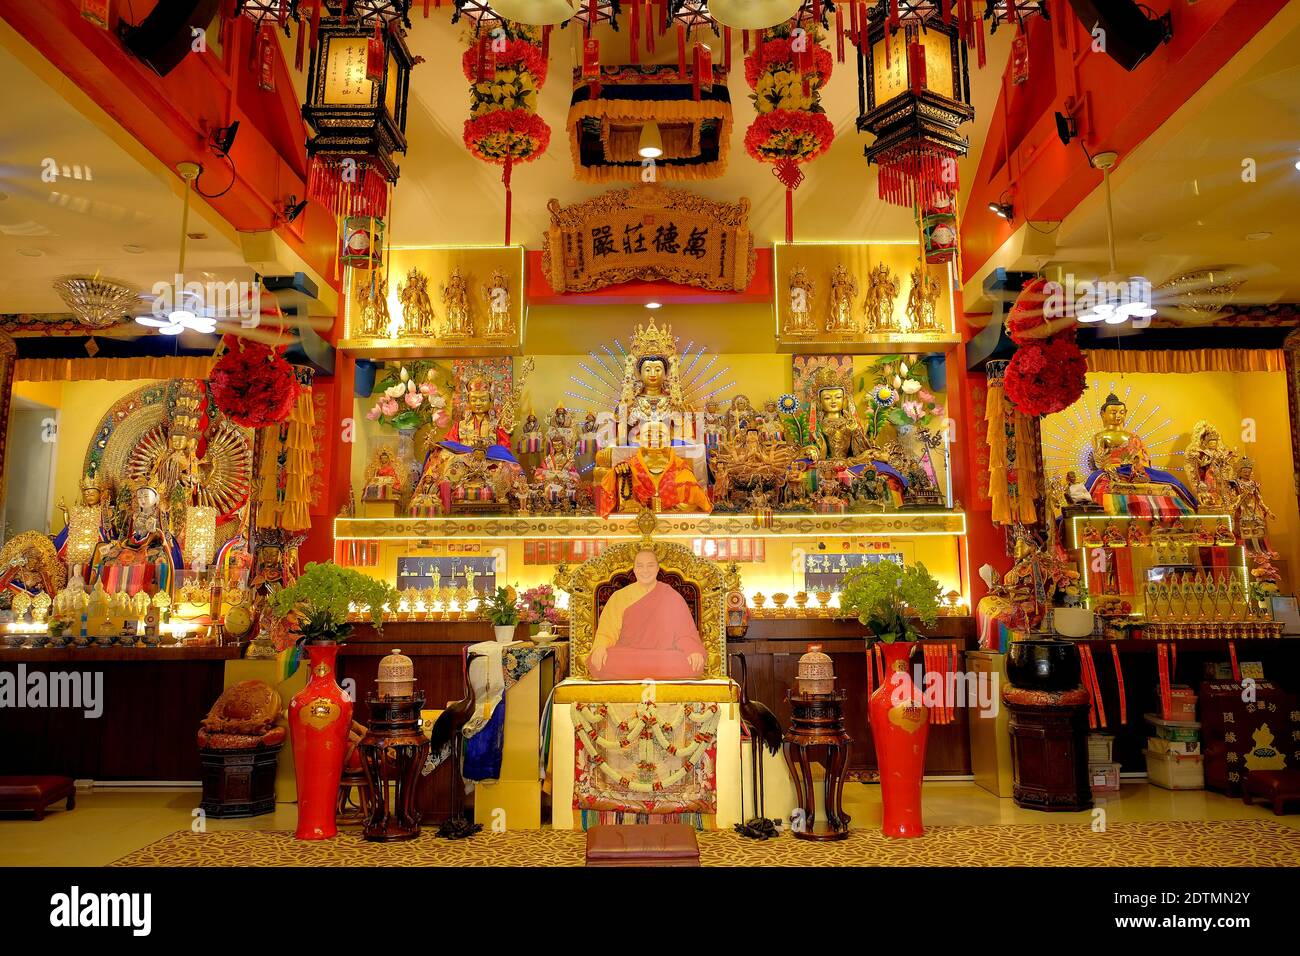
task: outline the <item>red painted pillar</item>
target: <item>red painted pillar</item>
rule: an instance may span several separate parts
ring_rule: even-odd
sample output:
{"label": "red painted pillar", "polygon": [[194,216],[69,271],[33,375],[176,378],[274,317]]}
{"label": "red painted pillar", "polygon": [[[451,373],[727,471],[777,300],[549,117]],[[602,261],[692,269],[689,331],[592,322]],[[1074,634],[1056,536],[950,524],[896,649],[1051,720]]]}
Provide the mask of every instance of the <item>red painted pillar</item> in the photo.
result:
{"label": "red painted pillar", "polygon": [[337,352],[334,376],[316,378],[316,434],[321,444],[320,462],[322,470],[318,486],[321,490],[311,509],[312,525],[307,539],[298,552],[303,566],[310,562],[326,562],[334,560],[333,521],[347,502],[350,488],[352,439],[356,424],[352,419],[354,409],[353,392],[355,361],[349,354]]}

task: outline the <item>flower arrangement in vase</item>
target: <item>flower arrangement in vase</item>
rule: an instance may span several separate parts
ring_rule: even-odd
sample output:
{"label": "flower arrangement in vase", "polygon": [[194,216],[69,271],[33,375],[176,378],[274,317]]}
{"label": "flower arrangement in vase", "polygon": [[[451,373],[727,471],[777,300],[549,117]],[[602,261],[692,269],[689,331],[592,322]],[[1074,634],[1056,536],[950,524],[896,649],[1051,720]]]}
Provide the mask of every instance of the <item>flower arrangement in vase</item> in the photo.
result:
{"label": "flower arrangement in vase", "polygon": [[[916,837],[924,834],[921,813],[921,781],[924,768],[929,716],[921,692],[908,672],[910,653],[921,636],[913,620],[931,627],[937,619],[940,606],[940,586],[922,563],[907,567],[893,561],[883,560],[849,570],[842,581],[840,597],[840,616],[855,616],[879,641],[884,657],[880,684],[870,696],[868,711],[874,746],[879,761],[882,802],[882,833],[894,837]],[[869,674],[874,657],[868,657]]]}
{"label": "flower arrangement in vase", "polygon": [[416,363],[410,368],[402,365],[395,370],[390,368],[386,377],[377,384],[380,395],[367,414],[368,419],[399,431],[413,431],[425,426],[432,426],[440,430],[448,427],[450,416],[447,401],[436,381],[436,368],[430,364]]}
{"label": "flower arrangement in vase", "polygon": [[353,701],[334,679],[338,648],[350,635],[354,625],[348,620],[352,605],[365,608],[376,627],[382,627],[385,608],[399,606],[399,593],[388,583],[335,564],[310,563],[294,583],[270,596],[270,608],[277,617],[291,623],[309,658],[308,684],[290,701],[289,722],[293,743],[298,795],[298,825],[294,836],[306,840],[330,839],[336,835],[335,812],[349,729],[352,723]]}
{"label": "flower arrangement in vase", "polygon": [[557,608],[554,588],[549,584],[543,584],[523,591],[519,596],[517,606],[520,620],[528,625],[530,634],[536,634],[544,621],[552,625],[562,622],[561,611]]}

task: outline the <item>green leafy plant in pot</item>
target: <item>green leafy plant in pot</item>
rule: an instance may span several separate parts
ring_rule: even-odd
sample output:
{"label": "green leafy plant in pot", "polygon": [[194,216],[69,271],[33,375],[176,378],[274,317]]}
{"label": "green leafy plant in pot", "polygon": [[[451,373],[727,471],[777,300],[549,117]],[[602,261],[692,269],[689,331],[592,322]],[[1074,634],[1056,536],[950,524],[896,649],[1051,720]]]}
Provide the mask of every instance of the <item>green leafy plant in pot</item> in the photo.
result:
{"label": "green leafy plant in pot", "polygon": [[517,598],[514,588],[501,586],[484,598],[481,604],[481,609],[493,626],[497,641],[503,643],[507,643],[513,640],[520,618],[516,602]]}
{"label": "green leafy plant in pot", "polygon": [[880,640],[887,644],[915,641],[921,637],[914,621],[931,627],[937,618],[941,602],[940,585],[922,563],[905,567],[893,561],[882,560],[854,568],[845,574],[840,589],[840,617],[855,617]]}
{"label": "green leafy plant in pot", "polygon": [[348,621],[350,605],[365,608],[377,629],[382,627],[385,606],[397,607],[398,593],[390,584],[333,564],[310,563],[294,583],[271,596],[270,605],[276,615],[291,622],[309,659],[308,683],[289,703],[289,727],[293,743],[298,799],[298,824],[294,836],[304,840],[330,839],[336,835],[335,811],[354,704],[353,697],[339,686],[335,676],[339,646],[349,637],[354,626]]}
{"label": "green leafy plant in pot", "polygon": [[869,723],[880,770],[882,805],[882,833],[891,837],[916,837],[924,834],[921,810],[921,789],[929,716],[924,696],[909,673],[909,654],[921,636],[915,624],[934,625],[940,608],[940,585],[922,564],[906,567],[887,559],[850,570],[843,579],[840,601],[841,617],[854,616],[881,642],[879,653],[875,645],[868,647],[869,674],[877,657],[883,658],[879,684],[868,700]]}
{"label": "green leafy plant in pot", "polygon": [[351,635],[352,625],[348,619],[350,606],[365,608],[376,628],[382,628],[385,607],[396,607],[399,600],[398,591],[388,583],[350,569],[333,564],[310,563],[292,585],[277,592],[271,598],[271,607],[278,617],[291,619],[302,644],[341,644]]}

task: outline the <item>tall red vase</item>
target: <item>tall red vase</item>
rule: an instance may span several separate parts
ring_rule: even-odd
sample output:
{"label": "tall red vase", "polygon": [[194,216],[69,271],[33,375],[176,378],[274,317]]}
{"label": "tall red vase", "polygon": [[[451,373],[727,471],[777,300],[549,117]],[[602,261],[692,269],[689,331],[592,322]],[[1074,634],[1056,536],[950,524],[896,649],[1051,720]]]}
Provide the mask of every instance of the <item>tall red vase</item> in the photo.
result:
{"label": "tall red vase", "polygon": [[290,701],[289,716],[293,745],[298,798],[298,823],[295,838],[305,840],[333,839],[337,832],[335,820],[337,801],[349,729],[352,721],[353,704],[335,680],[335,663],[338,651],[338,644],[306,644],[310,670],[309,683]]}
{"label": "tall red vase", "polygon": [[879,767],[883,809],[882,834],[892,837],[918,837],[924,834],[922,819],[921,794],[929,716],[921,694],[910,673],[908,659],[913,642],[881,643],[884,656],[884,680],[871,696],[869,703],[869,721]]}

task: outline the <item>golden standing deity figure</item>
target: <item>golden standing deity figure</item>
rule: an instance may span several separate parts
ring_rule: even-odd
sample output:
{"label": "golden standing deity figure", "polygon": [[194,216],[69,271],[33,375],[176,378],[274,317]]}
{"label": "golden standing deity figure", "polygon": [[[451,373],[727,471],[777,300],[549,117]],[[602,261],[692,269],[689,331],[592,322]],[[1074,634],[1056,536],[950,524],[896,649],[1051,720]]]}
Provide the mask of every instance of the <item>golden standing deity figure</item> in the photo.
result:
{"label": "golden standing deity figure", "polygon": [[1238,463],[1235,476],[1232,480],[1232,513],[1235,525],[1245,544],[1253,551],[1266,554],[1272,554],[1266,542],[1267,519],[1278,517],[1264,502],[1258,481],[1253,478],[1254,463],[1250,457],[1242,457]]}
{"label": "golden standing deity figure", "polygon": [[462,275],[460,269],[456,266],[441,291],[445,315],[445,323],[440,337],[448,341],[459,341],[474,336],[473,324],[466,281]]}
{"label": "golden standing deity figure", "polygon": [[910,332],[933,332],[940,331],[937,313],[937,304],[940,294],[939,282],[922,266],[918,265],[911,272],[911,284],[906,311]]}
{"label": "golden standing deity figure", "polygon": [[507,274],[499,267],[492,274],[489,282],[481,288],[488,308],[488,321],[485,333],[486,337],[493,340],[508,339],[515,336],[516,330],[511,311],[511,301]]}
{"label": "golden standing deity figure", "polygon": [[372,338],[379,337],[389,337],[391,333],[391,319],[387,303],[387,280],[373,276],[357,289],[356,300],[359,307],[358,320],[358,333],[360,337]]}
{"label": "golden standing deity figure", "polygon": [[856,278],[850,275],[842,263],[835,266],[830,284],[831,292],[830,309],[826,326],[826,333],[838,335],[851,335],[859,332],[859,324],[854,314],[854,307],[859,294],[859,284]]}
{"label": "golden standing deity figure", "polygon": [[782,334],[794,336],[804,336],[813,334],[816,330],[812,314],[812,307],[815,291],[815,282],[809,277],[806,266],[798,265],[791,269],[788,282],[789,302],[789,313]]}
{"label": "golden standing deity figure", "polygon": [[398,335],[425,337],[434,336],[436,329],[436,321],[433,307],[428,291],[428,278],[417,268],[413,268],[408,272],[405,281],[398,284],[398,297],[402,312],[402,320]]}
{"label": "golden standing deity figure", "polygon": [[1185,452],[1185,470],[1189,479],[1188,484],[1196,491],[1200,512],[1213,512],[1223,507],[1237,452],[1223,445],[1219,429],[1207,420],[1202,419],[1193,426],[1191,438]]}
{"label": "golden standing deity figure", "polygon": [[867,333],[878,333],[901,332],[900,326],[894,316],[894,304],[900,290],[899,281],[884,262],[871,269],[866,300]]}
{"label": "golden standing deity figure", "polygon": [[692,439],[691,410],[685,406],[679,369],[679,355],[675,339],[669,326],[659,327],[653,318],[648,326],[638,326],[633,335],[631,347],[626,358],[621,402],[624,412],[624,423],[620,429],[619,444],[635,442],[642,426],[653,420],[666,424],[671,428],[674,438]]}

